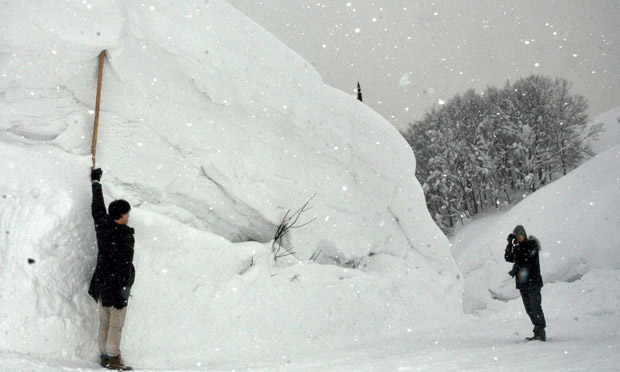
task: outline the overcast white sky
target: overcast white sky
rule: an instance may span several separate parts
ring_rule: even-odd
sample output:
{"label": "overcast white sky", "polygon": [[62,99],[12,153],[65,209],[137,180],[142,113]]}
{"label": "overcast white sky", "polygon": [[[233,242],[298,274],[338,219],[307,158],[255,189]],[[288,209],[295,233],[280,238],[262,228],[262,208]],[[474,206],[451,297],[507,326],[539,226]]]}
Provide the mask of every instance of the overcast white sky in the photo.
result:
{"label": "overcast white sky", "polygon": [[491,1],[395,0],[374,1],[334,0],[227,0],[277,37],[315,66],[328,84],[354,95],[357,81],[361,83],[365,102],[400,129],[421,116],[431,106],[472,88],[481,91],[488,85],[501,86],[509,79],[514,80],[534,73],[564,78],[574,83],[572,92],[584,95],[591,104],[591,116],[620,105],[620,0],[495,0]]}

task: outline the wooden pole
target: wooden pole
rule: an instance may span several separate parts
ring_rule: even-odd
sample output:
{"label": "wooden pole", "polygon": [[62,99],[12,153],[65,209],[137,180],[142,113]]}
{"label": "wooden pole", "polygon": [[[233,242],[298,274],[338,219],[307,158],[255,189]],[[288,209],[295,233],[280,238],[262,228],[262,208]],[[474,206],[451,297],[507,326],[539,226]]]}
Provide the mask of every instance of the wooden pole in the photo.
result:
{"label": "wooden pole", "polygon": [[105,49],[100,53],[99,58],[98,76],[97,89],[96,102],[93,135],[91,151],[92,159],[92,165],[91,169],[95,169],[96,152],[97,138],[100,107],[102,80],[103,69],[105,54]]}

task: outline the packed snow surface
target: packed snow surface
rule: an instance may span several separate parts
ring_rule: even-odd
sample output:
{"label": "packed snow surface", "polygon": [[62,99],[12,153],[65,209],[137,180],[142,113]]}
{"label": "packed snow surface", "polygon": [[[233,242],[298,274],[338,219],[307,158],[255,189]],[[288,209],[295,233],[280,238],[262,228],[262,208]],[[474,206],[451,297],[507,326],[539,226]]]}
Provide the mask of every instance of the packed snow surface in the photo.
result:
{"label": "packed snow surface", "polygon": [[[378,338],[368,342],[352,341],[315,347],[303,345],[296,349],[287,345],[268,353],[258,350],[248,350],[242,355],[213,354],[199,358],[181,371],[246,371],[250,372],[285,371],[344,371],[531,371],[617,371],[620,360],[620,308],[618,300],[620,276],[617,271],[604,270],[587,274],[581,279],[572,283],[549,283],[543,290],[543,305],[547,316],[549,337],[546,343],[524,341],[524,337],[531,335],[531,325],[520,300],[506,302],[496,301],[495,307],[475,316],[468,317],[458,324],[445,325],[437,323],[430,324],[426,330]],[[58,356],[46,358],[17,353],[0,352],[0,361],[3,371],[54,372],[88,372],[101,370],[91,357],[84,360],[68,360]],[[150,368],[141,366],[132,356],[131,363],[141,371],[179,371],[178,365],[167,363]]]}

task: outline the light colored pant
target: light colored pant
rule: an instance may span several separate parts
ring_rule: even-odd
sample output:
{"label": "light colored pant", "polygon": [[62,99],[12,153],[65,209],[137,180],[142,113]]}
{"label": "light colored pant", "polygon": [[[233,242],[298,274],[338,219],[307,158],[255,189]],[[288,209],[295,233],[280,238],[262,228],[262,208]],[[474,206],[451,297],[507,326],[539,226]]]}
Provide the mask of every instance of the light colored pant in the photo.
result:
{"label": "light colored pant", "polygon": [[98,344],[100,353],[113,357],[120,355],[120,343],[122,334],[122,330],[125,322],[127,307],[126,305],[123,309],[118,309],[114,307],[103,307],[100,299],[99,303],[100,323],[98,337]]}

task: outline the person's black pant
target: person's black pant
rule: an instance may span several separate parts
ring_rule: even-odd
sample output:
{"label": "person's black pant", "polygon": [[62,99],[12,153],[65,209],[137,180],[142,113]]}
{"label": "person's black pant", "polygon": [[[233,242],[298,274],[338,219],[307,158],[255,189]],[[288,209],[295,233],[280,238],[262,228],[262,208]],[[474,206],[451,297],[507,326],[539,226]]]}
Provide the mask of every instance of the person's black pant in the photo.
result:
{"label": "person's black pant", "polygon": [[520,289],[521,296],[527,313],[531,320],[534,327],[534,333],[539,333],[544,332],[546,325],[545,319],[541,304],[542,300],[541,293],[541,287],[536,286],[532,288],[526,288]]}

